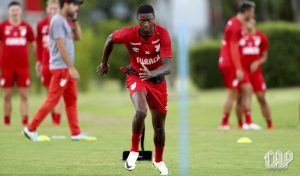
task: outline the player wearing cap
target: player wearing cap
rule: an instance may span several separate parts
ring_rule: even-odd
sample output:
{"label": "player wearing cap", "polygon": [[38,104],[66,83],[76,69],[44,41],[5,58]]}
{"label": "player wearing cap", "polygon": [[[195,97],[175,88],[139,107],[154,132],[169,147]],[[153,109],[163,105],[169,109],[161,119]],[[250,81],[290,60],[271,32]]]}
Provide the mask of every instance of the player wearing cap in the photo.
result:
{"label": "player wearing cap", "polygon": [[139,154],[139,144],[144,126],[144,121],[147,114],[147,105],[151,112],[154,131],[155,157],[153,161],[153,165],[159,171],[161,175],[169,175],[170,173],[163,160],[163,154],[165,143],[165,122],[167,111],[167,90],[165,78],[164,76],[170,74],[171,70],[172,52],[171,42],[169,34],[167,30],[155,22],[154,8],[149,5],[141,5],[137,11],[137,17],[138,25],[114,31],[107,39],[104,50],[101,63],[97,68],[97,72],[101,75],[107,74],[109,70],[108,60],[115,44],[124,44],[130,54],[130,66],[126,68],[129,70],[126,79],[126,84],[132,101],[135,108],[135,113],[132,124],[132,136],[130,153],[125,163],[125,168],[130,171],[135,168],[137,159]]}
{"label": "player wearing cap", "polygon": [[[240,5],[238,14],[230,19],[227,23],[225,28],[224,39],[222,43],[219,62],[219,68],[222,74],[225,85],[227,89],[227,96],[224,104],[224,108],[223,117],[221,122],[220,129],[230,129],[229,122],[229,118],[232,108],[234,101],[236,101],[237,95],[239,88],[241,91],[242,99],[242,103],[244,111],[245,119],[245,123],[249,128],[254,129],[260,129],[259,126],[252,122],[251,113],[251,100],[252,90],[248,75],[244,71],[241,64],[241,54],[239,48],[239,41],[242,36],[243,28],[244,23],[253,17],[255,12],[255,4],[249,1],[245,1]],[[242,128],[243,123],[239,120],[239,127]]]}
{"label": "player wearing cap", "polygon": [[29,57],[28,44],[32,43],[34,49],[35,49],[34,36],[33,30],[29,24],[21,20],[22,12],[22,8],[20,3],[16,1],[12,1],[8,6],[8,13],[9,19],[3,22],[0,26],[1,55],[1,74],[0,85],[3,89],[4,107],[4,121],[5,125],[9,125],[12,111],[12,89],[15,83],[19,89],[22,120],[23,125],[26,125],[28,121],[28,94],[27,90],[30,85]]}
{"label": "player wearing cap", "polygon": [[25,136],[34,141],[39,141],[38,135],[36,131],[41,122],[43,121],[46,116],[54,107],[57,104],[61,97],[63,97],[66,109],[67,117],[71,133],[71,139],[75,141],[85,140],[84,141],[96,140],[96,138],[85,135],[81,133],[78,122],[77,103],[77,82],[80,78],[78,71],[74,66],[75,55],[74,46],[74,40],[79,40],[81,36],[80,26],[76,18],[73,19],[74,29],[73,32],[67,21],[67,17],[74,17],[83,1],[79,0],[60,0],[60,12],[51,18],[49,34],[50,40],[50,69],[52,73],[52,76],[49,87],[48,96],[46,100],[37,111],[29,125],[23,129]]}
{"label": "player wearing cap", "polygon": [[[49,68],[50,56],[49,50],[50,48],[49,35],[50,21],[52,16],[59,12],[59,1],[57,0],[48,0],[47,5],[46,11],[48,16],[40,21],[37,26],[37,34],[36,41],[37,45],[36,60],[36,72],[37,76],[41,76],[41,80],[44,87],[48,90],[50,83],[51,77],[51,73]],[[61,99],[54,109],[53,109],[51,114],[52,118],[52,124],[55,125],[59,125],[60,123],[62,107],[63,104]]]}
{"label": "player wearing cap", "polygon": [[[262,111],[262,113],[265,119],[267,124],[268,129],[274,128],[273,127],[270,110],[269,106],[265,97],[267,87],[265,82],[261,65],[267,61],[268,49],[268,40],[267,36],[260,31],[256,30],[255,24],[256,24],[255,19],[251,19],[245,23],[245,32],[239,42],[241,53],[241,60],[242,66],[245,71],[249,76],[249,79]],[[237,116],[241,121],[243,109],[241,103],[241,98],[239,95],[238,99],[236,111],[237,111]],[[243,127],[245,129],[249,129],[246,123]]]}

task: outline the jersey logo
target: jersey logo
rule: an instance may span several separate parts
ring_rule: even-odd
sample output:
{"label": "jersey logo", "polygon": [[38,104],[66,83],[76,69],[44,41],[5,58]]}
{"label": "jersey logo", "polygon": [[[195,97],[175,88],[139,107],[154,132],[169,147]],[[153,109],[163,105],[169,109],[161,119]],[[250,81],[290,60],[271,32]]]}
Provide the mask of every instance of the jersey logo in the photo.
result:
{"label": "jersey logo", "polygon": [[41,30],[42,34],[44,34],[48,33],[49,30],[47,29],[49,28],[48,25],[47,26],[43,26],[42,31]]}
{"label": "jersey logo", "polygon": [[240,46],[244,46],[246,43],[246,41],[243,37],[242,40],[241,38],[239,42]]}
{"label": "jersey logo", "polygon": [[137,83],[136,82],[132,84],[131,84],[130,88],[132,92],[136,87]]}
{"label": "jersey logo", "polygon": [[16,37],[18,38],[7,38],[5,42],[7,46],[22,46],[26,45],[27,42],[25,38],[18,37],[20,38]]}
{"label": "jersey logo", "polygon": [[5,35],[8,35],[6,36],[10,35],[11,31],[8,29],[5,30]]}
{"label": "jersey logo", "polygon": [[159,52],[160,50],[160,44],[156,45],[155,46],[156,52]]}
{"label": "jersey logo", "polygon": [[20,31],[21,36],[24,37],[26,35],[27,31],[27,29],[25,28],[21,28]]}
{"label": "jersey logo", "polygon": [[240,80],[237,79],[233,80],[232,85],[233,87],[237,87],[239,83],[239,81]]}
{"label": "jersey logo", "polygon": [[158,40],[152,41],[152,44],[155,44],[159,42],[160,40],[161,39],[156,39]]}
{"label": "jersey logo", "polygon": [[141,45],[141,42],[135,42],[137,43],[131,42],[130,41],[130,45],[136,46]]}
{"label": "jersey logo", "polygon": [[145,51],[145,54],[148,55],[150,54],[150,51]]}
{"label": "jersey logo", "polygon": [[139,53],[139,48],[135,47],[133,47],[132,50],[137,53],[138,51]]}
{"label": "jersey logo", "polygon": [[66,84],[67,83],[67,79],[61,79],[60,84],[61,87],[64,87]]}
{"label": "jersey logo", "polygon": [[158,53],[157,56],[156,56],[152,58],[145,58],[137,57],[136,59],[137,63],[145,65],[151,65],[157,63],[160,59],[160,57]]}

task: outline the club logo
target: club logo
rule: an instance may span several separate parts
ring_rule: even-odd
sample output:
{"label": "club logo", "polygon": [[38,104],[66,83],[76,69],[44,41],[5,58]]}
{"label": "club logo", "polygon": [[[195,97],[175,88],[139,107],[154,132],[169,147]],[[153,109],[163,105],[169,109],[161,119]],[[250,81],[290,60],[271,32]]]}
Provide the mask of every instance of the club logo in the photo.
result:
{"label": "club logo", "polygon": [[233,80],[232,85],[233,87],[237,87],[239,83],[239,81],[240,80],[237,79]]}
{"label": "club logo", "polygon": [[66,84],[67,83],[67,79],[61,79],[60,84],[61,87],[64,87]]}
{"label": "club logo", "polygon": [[133,83],[130,87],[131,90],[134,90],[136,87],[137,83],[135,83],[137,82]]}
{"label": "club logo", "polygon": [[265,166],[267,169],[271,169],[278,170],[287,169],[289,164],[293,161],[294,155],[293,157],[293,152],[290,151],[282,152],[278,150],[279,151],[270,151],[265,154],[264,158],[265,162]]}
{"label": "club logo", "polygon": [[135,47],[133,47],[132,50],[137,53],[138,51],[139,53],[139,48]]}
{"label": "club logo", "polygon": [[156,52],[159,52],[160,50],[160,44],[156,45],[155,46]]}
{"label": "club logo", "polygon": [[26,35],[27,31],[27,29],[25,28],[21,28],[20,31],[21,36],[24,37]]}

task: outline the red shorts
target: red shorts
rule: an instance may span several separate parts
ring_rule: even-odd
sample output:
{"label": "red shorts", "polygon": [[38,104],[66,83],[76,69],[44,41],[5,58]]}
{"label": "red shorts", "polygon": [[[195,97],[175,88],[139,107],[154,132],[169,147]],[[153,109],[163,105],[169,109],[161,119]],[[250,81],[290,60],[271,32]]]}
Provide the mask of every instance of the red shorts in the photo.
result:
{"label": "red shorts", "polygon": [[46,87],[49,87],[52,75],[50,70],[49,67],[44,67],[43,65],[42,74],[41,80],[42,84]]}
{"label": "red shorts", "polygon": [[226,88],[231,89],[237,89],[242,85],[248,83],[250,83],[249,74],[245,71],[243,69],[244,75],[244,79],[242,81],[238,81],[237,77],[236,76],[236,69],[234,67],[230,66],[225,66],[219,65],[219,68],[222,74],[222,75],[224,82]]}
{"label": "red shorts", "polygon": [[30,72],[28,68],[17,68],[11,69],[3,68],[2,70],[0,82],[0,86],[4,88],[10,88],[14,86],[15,82],[16,82],[18,87],[21,88],[25,88],[30,87],[31,83],[30,76]]}
{"label": "red shorts", "polygon": [[255,72],[250,74],[250,80],[252,87],[254,91],[254,92],[258,93],[256,92],[265,92],[266,90],[266,84],[264,79],[263,72],[260,70],[259,70]]}
{"label": "red shorts", "polygon": [[138,76],[132,75],[127,75],[126,78],[126,82],[127,88],[130,94],[130,96],[134,93],[139,91],[143,91],[145,93],[148,105],[150,109],[153,109],[161,113],[166,113],[167,111],[167,88],[166,81],[163,81],[157,84],[153,83],[149,81],[142,81]]}

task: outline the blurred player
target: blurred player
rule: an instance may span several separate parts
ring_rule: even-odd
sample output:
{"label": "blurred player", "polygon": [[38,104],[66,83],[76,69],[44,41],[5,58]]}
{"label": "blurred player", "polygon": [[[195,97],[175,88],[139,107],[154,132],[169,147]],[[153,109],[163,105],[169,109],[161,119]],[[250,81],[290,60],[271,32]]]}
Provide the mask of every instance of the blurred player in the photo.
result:
{"label": "blurred player", "polygon": [[[49,28],[51,17],[55,15],[55,14],[59,12],[59,1],[57,0],[48,0],[47,4],[47,8],[46,11],[48,16],[40,21],[37,26],[37,36],[36,41],[37,45],[36,60],[37,60],[36,65],[36,72],[38,76],[41,76],[41,80],[44,87],[48,90],[50,83],[51,77],[51,73],[49,67],[50,55],[49,51],[50,47],[49,38]],[[63,108],[62,99],[61,99],[54,109],[53,109],[51,114],[52,118],[52,124],[55,125],[59,125],[60,123],[62,108]]]}
{"label": "blurred player", "polygon": [[4,121],[5,125],[9,125],[12,111],[12,89],[15,83],[19,89],[20,97],[20,101],[22,120],[23,125],[26,125],[28,121],[28,94],[27,90],[30,85],[29,57],[28,43],[32,43],[34,49],[35,49],[34,36],[33,30],[28,23],[24,22],[21,18],[22,12],[22,8],[20,3],[16,1],[12,1],[8,6],[8,13],[9,19],[3,22],[0,27],[1,53],[1,59],[2,65],[0,85],[3,89],[4,99]]}
{"label": "blurred player", "polygon": [[[230,129],[229,123],[228,123],[233,104],[237,97],[237,90],[240,89],[242,94],[242,104],[246,121],[245,125],[249,128],[254,129],[260,129],[260,127],[252,122],[250,106],[251,106],[251,98],[252,90],[250,82],[248,76],[245,74],[241,64],[239,46],[239,41],[242,36],[243,24],[254,16],[255,12],[255,4],[249,1],[245,1],[240,5],[238,14],[230,19],[227,23],[225,30],[224,39],[222,44],[219,62],[219,67],[222,74],[225,85],[227,89],[227,97],[224,106],[224,112],[221,124],[220,129]],[[243,123],[239,120],[239,127],[242,127]]]}
{"label": "blurred player", "polygon": [[[83,1],[79,0],[60,0],[60,5],[61,11],[51,18],[49,33],[51,47],[50,48],[50,69],[52,74],[51,83],[50,81],[48,96],[46,100],[37,111],[29,125],[23,130],[26,137],[34,141],[39,141],[38,135],[36,132],[37,128],[47,115],[59,101],[63,97],[64,99],[69,126],[71,130],[71,139],[75,141],[83,140],[85,141],[96,140],[96,138],[85,135],[81,133],[78,123],[77,102],[77,82],[80,78],[79,74],[74,65],[75,56],[74,45],[74,40],[80,40],[81,34],[81,29],[76,17],[77,12]],[[74,33],[67,21],[67,17],[73,17]]]}
{"label": "blurred player", "polygon": [[[245,32],[246,32],[243,36],[240,41],[240,45],[242,57],[241,58],[243,69],[248,73],[251,84],[261,108],[262,113],[265,119],[267,124],[268,129],[274,128],[273,127],[270,110],[267,102],[265,97],[266,89],[266,84],[264,80],[263,72],[261,66],[263,64],[267,61],[268,49],[268,39],[266,35],[259,31],[255,27],[256,23],[254,18],[246,22],[245,27]],[[243,109],[241,103],[241,96],[239,95],[237,103],[237,115],[238,119],[242,120],[242,115]],[[243,128],[248,129],[248,125],[244,125]]]}
{"label": "blurred player", "polygon": [[151,112],[154,131],[155,157],[153,161],[153,165],[159,171],[161,175],[169,175],[169,171],[163,160],[163,154],[165,143],[165,122],[167,111],[167,90],[165,78],[164,76],[170,74],[171,70],[172,52],[171,42],[169,34],[167,30],[161,26],[155,23],[155,17],[153,7],[149,5],[141,5],[137,11],[137,17],[138,25],[114,31],[107,39],[105,46],[101,64],[98,66],[97,71],[99,75],[106,75],[109,70],[108,60],[115,44],[122,44],[126,46],[130,55],[130,64],[124,72],[127,72],[126,81],[127,87],[136,111],[133,119],[132,128],[132,140],[130,153],[125,163],[125,168],[130,171],[134,169],[139,155],[139,144],[144,126],[144,121],[147,114],[147,104],[149,107]]}

